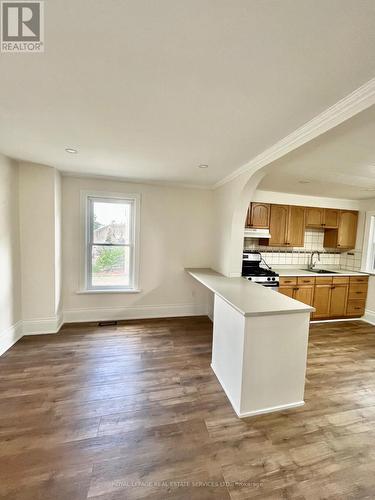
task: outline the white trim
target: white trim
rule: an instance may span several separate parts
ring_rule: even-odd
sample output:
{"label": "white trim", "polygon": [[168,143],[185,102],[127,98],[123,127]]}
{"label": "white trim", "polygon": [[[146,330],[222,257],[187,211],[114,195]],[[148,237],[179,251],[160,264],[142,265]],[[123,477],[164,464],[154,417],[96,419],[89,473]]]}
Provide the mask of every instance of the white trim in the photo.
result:
{"label": "white trim", "polygon": [[63,323],[62,315],[53,317],[28,320],[23,320],[23,335],[30,335],[53,334],[58,333]]}
{"label": "white trim", "polygon": [[[109,292],[118,291],[124,293],[124,291],[137,293],[139,289],[140,263],[140,220],[141,194],[137,193],[126,193],[102,191],[80,190],[80,243],[81,247],[80,256],[80,291],[90,292],[101,291]],[[100,198],[107,200],[113,199],[133,202],[133,245],[131,273],[131,278],[132,286],[126,289],[118,288],[89,288],[87,282],[88,269],[87,265],[88,263],[87,250],[89,225],[88,216],[88,201],[89,197]]]}
{"label": "white trim", "polygon": [[213,187],[213,190],[223,185],[244,173],[254,169],[255,171],[278,159],[340,124],[364,110],[375,104],[375,78],[370,80],[344,98],[339,101],[287,136],[273,145],[241,167],[236,170],[216,183]]}
{"label": "white trim", "polygon": [[13,346],[23,335],[22,324],[21,320],[16,323],[0,333],[0,356]]}
{"label": "white trim", "polygon": [[366,322],[370,324],[375,325],[375,311],[374,311],[367,309],[365,310],[365,314],[361,319]]}
{"label": "white trim", "polygon": [[262,409],[238,414],[239,418],[245,418],[258,415],[271,413],[288,410],[304,406],[306,402],[302,401],[295,402],[284,405],[281,405]]}
{"label": "white trim", "polygon": [[335,319],[317,320],[312,320],[311,319],[310,324],[324,323],[343,322],[352,321],[356,321],[363,320],[363,317],[356,317],[354,318],[347,318]]}
{"label": "white trim", "polygon": [[361,272],[374,273],[374,268],[371,264],[371,262],[374,258],[373,249],[370,249],[370,241],[374,241],[374,236],[375,224],[372,223],[372,218],[375,217],[375,211],[367,211],[365,215],[365,227],[363,239],[363,245],[361,267]]}
{"label": "white trim", "polygon": [[237,406],[234,403],[224,385],[223,382],[217,374],[212,363],[210,364],[211,368],[219,382],[227,397],[232,406],[234,411],[239,418],[245,418],[258,415],[291,409],[303,406],[305,403],[303,400],[301,401],[290,403],[288,404],[265,408],[248,412],[241,413]]}
{"label": "white trim", "polygon": [[171,305],[164,305],[154,306],[148,305],[132,307],[100,308],[73,309],[64,311],[64,323],[79,322],[90,322],[116,320],[139,319],[161,318],[185,316],[196,316],[207,315],[207,308],[206,304],[199,305],[197,304],[173,304]]}

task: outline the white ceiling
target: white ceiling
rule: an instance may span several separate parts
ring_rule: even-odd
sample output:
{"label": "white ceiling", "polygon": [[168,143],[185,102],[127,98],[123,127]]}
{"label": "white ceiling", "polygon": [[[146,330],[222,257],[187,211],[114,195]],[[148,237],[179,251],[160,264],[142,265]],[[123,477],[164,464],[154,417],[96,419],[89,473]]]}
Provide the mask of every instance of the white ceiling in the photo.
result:
{"label": "white ceiling", "polygon": [[[126,178],[210,185],[221,179],[358,87],[375,76],[375,0],[233,0],[157,0],[66,0],[45,2],[45,54],[0,54],[0,151],[8,156],[55,166],[64,171],[114,176]],[[79,149],[79,155],[69,155],[63,150],[68,146]],[[196,169],[200,163],[210,164],[208,170]]]}
{"label": "white ceiling", "polygon": [[335,128],[280,159],[268,167],[268,173],[259,185],[259,189],[309,195],[351,199],[355,200],[375,197],[375,105],[359,114]]}

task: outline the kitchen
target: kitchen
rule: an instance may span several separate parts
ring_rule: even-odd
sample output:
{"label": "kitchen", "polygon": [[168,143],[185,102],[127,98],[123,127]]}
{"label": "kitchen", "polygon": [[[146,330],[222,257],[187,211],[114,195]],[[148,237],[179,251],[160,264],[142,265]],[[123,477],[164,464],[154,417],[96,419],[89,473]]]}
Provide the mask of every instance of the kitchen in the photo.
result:
{"label": "kitchen", "polygon": [[[312,320],[356,319],[364,315],[367,296],[368,276],[359,272],[359,260],[353,262],[352,269],[347,269],[348,265],[340,264],[342,252],[353,257],[357,237],[358,211],[319,207],[307,207],[295,205],[284,205],[260,202],[252,202],[249,207],[244,234],[245,240],[242,275],[253,281],[275,287],[278,292],[313,307]],[[251,261],[259,265],[248,266]]]}

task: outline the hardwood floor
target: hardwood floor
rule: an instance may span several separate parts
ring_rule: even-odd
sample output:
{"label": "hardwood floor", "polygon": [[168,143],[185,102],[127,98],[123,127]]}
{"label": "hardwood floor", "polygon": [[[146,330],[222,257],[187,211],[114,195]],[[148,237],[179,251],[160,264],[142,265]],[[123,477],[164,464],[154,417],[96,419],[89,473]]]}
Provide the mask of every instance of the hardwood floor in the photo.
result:
{"label": "hardwood floor", "polygon": [[375,327],[359,321],[311,325],[305,406],[300,409],[242,420],[237,418],[210,368],[211,324],[207,318],[181,318],[168,320],[134,321],[111,327],[83,326],[65,326],[58,335],[25,337],[0,359],[0,498],[12,500],[151,499],[243,499],[252,498],[340,499],[375,498]]}

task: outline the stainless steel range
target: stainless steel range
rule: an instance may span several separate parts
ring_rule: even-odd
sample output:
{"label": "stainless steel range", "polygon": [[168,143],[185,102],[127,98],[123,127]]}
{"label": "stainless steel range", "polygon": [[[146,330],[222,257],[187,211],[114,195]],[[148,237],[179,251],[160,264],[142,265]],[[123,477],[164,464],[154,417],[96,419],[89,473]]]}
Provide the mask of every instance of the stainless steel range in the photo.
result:
{"label": "stainless steel range", "polygon": [[242,272],[242,276],[246,279],[253,282],[257,283],[270,288],[277,289],[279,285],[279,275],[270,268],[263,259],[260,252],[254,251],[243,251]]}

